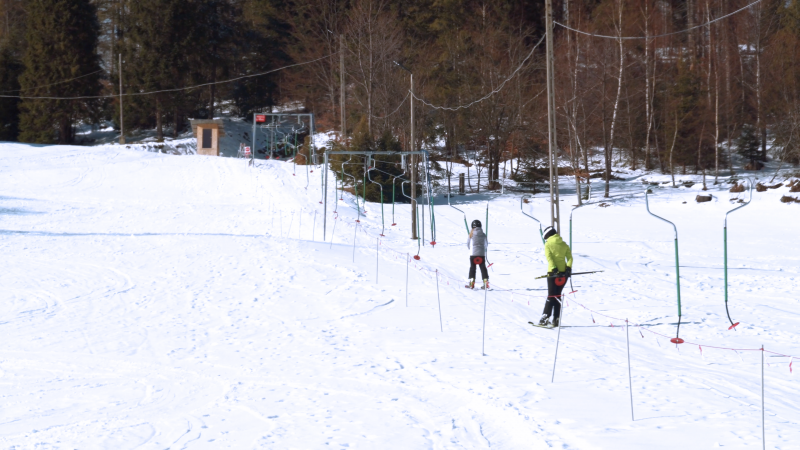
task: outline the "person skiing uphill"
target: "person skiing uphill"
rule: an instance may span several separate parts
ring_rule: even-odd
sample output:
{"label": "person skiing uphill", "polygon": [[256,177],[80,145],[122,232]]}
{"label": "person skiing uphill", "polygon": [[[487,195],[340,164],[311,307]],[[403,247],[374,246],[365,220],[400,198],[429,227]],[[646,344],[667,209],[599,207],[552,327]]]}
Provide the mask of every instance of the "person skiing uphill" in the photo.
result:
{"label": "person skiing uphill", "polygon": [[469,283],[465,287],[472,289],[474,288],[476,272],[476,265],[480,267],[481,272],[484,283],[482,289],[488,289],[489,285],[489,278],[487,269],[485,264],[486,260],[486,255],[488,247],[488,240],[486,235],[482,229],[482,223],[478,220],[472,221],[472,230],[469,234],[467,244],[468,250],[471,245],[472,251],[470,258]]}
{"label": "person skiing uphill", "polygon": [[[548,295],[539,325],[557,327],[560,319],[562,292],[565,285],[572,272],[573,259],[570,247],[565,243],[552,226],[545,228],[543,233],[543,237],[545,241],[545,254],[548,264]],[[552,313],[553,318],[552,322],[548,323]]]}

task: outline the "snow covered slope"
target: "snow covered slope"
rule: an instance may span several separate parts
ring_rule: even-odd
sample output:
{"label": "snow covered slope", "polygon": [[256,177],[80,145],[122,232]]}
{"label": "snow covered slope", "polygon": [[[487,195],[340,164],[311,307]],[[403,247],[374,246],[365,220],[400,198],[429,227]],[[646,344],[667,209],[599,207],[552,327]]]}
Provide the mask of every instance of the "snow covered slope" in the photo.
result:
{"label": "snow covered slope", "polygon": [[[104,147],[32,146],[0,143],[0,386],[0,449],[336,448],[545,448],[590,449],[761,448],[761,351],[712,348],[758,349],[800,356],[800,274],[799,205],[778,202],[786,188],[755,194],[751,205],[729,217],[730,311],[740,326],[729,332],[723,297],[722,225],[731,194],[719,189],[711,203],[694,203],[695,189],[661,189],[650,198],[651,211],[675,222],[679,230],[684,344],[677,347],[653,332],[674,337],[677,316],[672,228],[646,213],[642,195],[614,200],[608,208],[590,204],[573,212],[575,270],[606,270],[601,274],[576,277],[561,331],[555,382],[551,383],[557,331],[530,327],[526,322],[541,315],[545,283],[532,279],[546,270],[536,223],[521,213],[519,196],[458,196],[452,202],[471,219],[485,220],[488,199],[492,291],[487,294],[485,357],[482,353],[483,292],[463,289],[468,263],[462,214],[436,198],[437,246],[423,246],[416,261],[417,244],[409,239],[409,207],[397,204],[392,228],[391,205],[386,205],[383,238],[380,205],[369,204],[357,230],[354,198],[345,193],[340,202],[330,183],[326,239],[323,243],[320,171],[276,161],[260,161],[254,169],[233,158],[167,155]],[[800,385],[789,369],[790,358],[765,353],[766,448],[792,449],[800,442]],[[643,325],[630,329],[634,422],[631,417],[624,323],[601,314]],[[543,220],[550,205],[539,195],[525,210]],[[562,202],[564,229],[574,196]]]}

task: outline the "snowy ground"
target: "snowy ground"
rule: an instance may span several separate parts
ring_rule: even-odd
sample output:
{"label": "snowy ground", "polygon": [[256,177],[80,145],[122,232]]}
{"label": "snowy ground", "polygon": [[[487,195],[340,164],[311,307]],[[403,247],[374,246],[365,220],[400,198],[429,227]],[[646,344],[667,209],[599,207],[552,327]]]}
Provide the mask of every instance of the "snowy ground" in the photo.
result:
{"label": "snowy ground", "polygon": [[[417,253],[417,244],[409,240],[409,207],[397,204],[393,228],[390,204],[385,207],[385,237],[381,239],[380,205],[370,204],[356,231],[353,197],[328,192],[327,242],[322,242],[321,173],[282,162],[260,160],[253,169],[235,158],[176,156],[107,147],[47,147],[0,143],[0,326],[0,449],[322,448],[541,448],[590,449],[761,448],[761,352],[714,349],[710,346],[744,349],[760,348],[800,357],[800,241],[797,237],[800,205],[779,203],[787,188],[755,193],[752,204],[729,217],[730,310],[738,331],[729,331],[723,300],[722,225],[731,195],[720,187],[711,203],[694,203],[697,188],[657,189],[650,200],[651,211],[675,222],[679,229],[684,340],[704,345],[672,345],[652,332],[673,336],[677,317],[672,227],[646,214],[643,196],[622,196],[605,208],[593,203],[573,212],[575,270],[606,270],[603,274],[575,277],[575,290],[565,311],[554,384],[551,380],[557,331],[530,327],[526,322],[541,315],[544,282],[532,279],[546,270],[536,223],[521,213],[519,196],[469,195],[451,199],[471,219],[485,220],[488,199],[492,290],[487,295],[485,356],[481,354],[484,292],[463,289],[468,263],[462,214],[436,198],[437,245],[422,247],[419,261],[411,259],[406,303],[406,252]],[[766,353],[766,448],[793,449],[800,443],[800,385],[789,369],[790,359]],[[644,325],[630,329],[634,422],[631,418],[624,326],[600,313]],[[542,220],[550,206],[541,194],[525,210]],[[562,201],[565,228],[574,196]]]}

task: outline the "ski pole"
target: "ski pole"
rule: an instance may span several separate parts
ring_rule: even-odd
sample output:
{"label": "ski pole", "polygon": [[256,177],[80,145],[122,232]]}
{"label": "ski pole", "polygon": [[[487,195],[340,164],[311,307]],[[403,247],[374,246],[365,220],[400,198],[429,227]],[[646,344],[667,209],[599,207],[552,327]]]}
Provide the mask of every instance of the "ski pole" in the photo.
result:
{"label": "ski pole", "polygon": [[[572,273],[570,276],[586,274],[591,274],[605,272],[602,270],[598,271],[596,271],[582,272]],[[562,278],[558,276],[541,275],[543,276],[536,277],[535,279],[552,278]]]}

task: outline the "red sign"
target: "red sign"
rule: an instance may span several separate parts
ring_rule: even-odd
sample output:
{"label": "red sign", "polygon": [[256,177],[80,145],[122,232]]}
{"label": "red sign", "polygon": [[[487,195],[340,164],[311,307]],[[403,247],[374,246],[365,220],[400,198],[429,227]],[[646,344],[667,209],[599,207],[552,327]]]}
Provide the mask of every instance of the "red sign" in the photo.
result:
{"label": "red sign", "polygon": [[257,123],[261,123],[266,122],[266,115],[256,115],[256,121]]}

